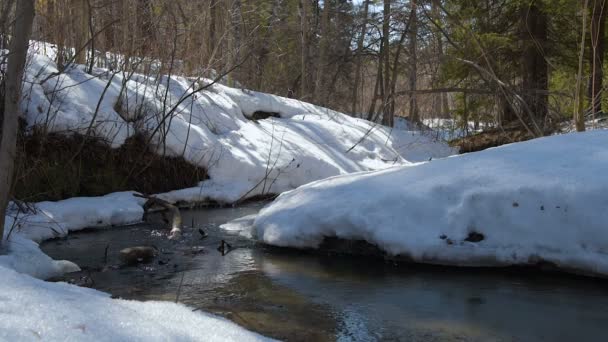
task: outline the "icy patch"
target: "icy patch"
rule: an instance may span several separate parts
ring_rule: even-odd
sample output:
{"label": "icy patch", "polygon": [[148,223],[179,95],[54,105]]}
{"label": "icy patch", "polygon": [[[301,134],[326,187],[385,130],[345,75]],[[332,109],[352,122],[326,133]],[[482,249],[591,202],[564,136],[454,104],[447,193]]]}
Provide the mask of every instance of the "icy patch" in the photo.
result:
{"label": "icy patch", "polygon": [[252,238],[252,231],[253,223],[257,215],[258,214],[251,214],[253,215],[248,215],[229,222],[221,225],[220,224],[220,228],[230,233],[237,234],[244,237],[248,238]]}

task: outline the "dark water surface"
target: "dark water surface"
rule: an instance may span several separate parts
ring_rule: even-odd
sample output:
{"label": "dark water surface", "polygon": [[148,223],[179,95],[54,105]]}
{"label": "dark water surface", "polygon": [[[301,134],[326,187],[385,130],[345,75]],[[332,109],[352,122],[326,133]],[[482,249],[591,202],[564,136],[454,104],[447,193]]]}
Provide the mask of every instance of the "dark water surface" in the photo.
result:
{"label": "dark water surface", "polygon": [[[224,316],[252,330],[280,339],[308,341],[375,341],[608,341],[608,281],[528,271],[484,270],[395,265],[377,260],[349,257],[334,257],[269,249],[244,238],[224,232],[217,226],[233,219],[257,212],[262,204],[253,204],[237,208],[203,209],[183,212],[184,222],[190,226],[194,222],[195,229],[187,229],[181,242],[167,241],[165,230],[150,224],[103,230],[95,230],[72,234],[66,239],[47,241],[41,248],[53,258],[73,260],[83,268],[83,272],[67,275],[64,280],[79,281],[122,298],[132,299],[178,301],[187,305]],[[118,267],[118,250],[136,245],[155,245],[162,252],[152,263],[133,267]],[[223,238],[235,248],[224,256],[216,249]],[[205,230],[210,236],[201,240],[198,228]]]}

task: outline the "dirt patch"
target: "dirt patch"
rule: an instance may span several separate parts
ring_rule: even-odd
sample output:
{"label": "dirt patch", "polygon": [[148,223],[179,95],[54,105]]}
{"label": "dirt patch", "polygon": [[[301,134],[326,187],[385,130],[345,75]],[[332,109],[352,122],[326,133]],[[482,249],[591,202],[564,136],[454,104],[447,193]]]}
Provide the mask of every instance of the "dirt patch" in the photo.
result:
{"label": "dirt patch", "polygon": [[113,192],[131,190],[147,193],[158,193],[183,188],[196,186],[201,181],[207,178],[206,170],[188,163],[185,159],[178,157],[164,157],[145,149],[146,139],[142,135],[129,138],[119,149],[112,149],[104,142],[97,139],[80,135],[46,134],[35,132],[30,135],[21,136],[18,142],[18,150],[14,193],[16,198],[26,201],[58,200],[76,196],[98,196]]}
{"label": "dirt patch", "polygon": [[276,118],[281,118],[280,114],[275,112],[268,112],[260,111],[256,111],[251,115],[250,119],[255,121],[260,120],[266,119],[271,117]]}
{"label": "dirt patch", "polygon": [[460,148],[460,153],[466,153],[480,151],[489,148],[511,143],[524,141],[532,139],[534,137],[522,128],[504,128],[502,129],[493,129],[458,139],[452,140],[450,143],[451,146]]}

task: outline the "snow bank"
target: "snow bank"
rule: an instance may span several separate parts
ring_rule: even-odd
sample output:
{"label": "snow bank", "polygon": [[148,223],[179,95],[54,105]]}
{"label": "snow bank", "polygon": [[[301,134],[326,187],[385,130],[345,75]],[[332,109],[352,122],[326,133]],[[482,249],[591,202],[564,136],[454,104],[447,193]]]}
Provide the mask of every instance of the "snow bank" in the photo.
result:
{"label": "snow bank", "polygon": [[244,329],[224,319],[200,312],[194,312],[186,306],[167,302],[145,302],[111,299],[108,294],[63,283],[49,283],[24,275],[0,265],[0,297],[2,317],[0,321],[0,340],[17,341],[43,340],[48,341],[84,340],[107,341],[263,341],[268,339]]}
{"label": "snow bank", "polygon": [[[96,68],[89,74],[82,65],[72,66],[60,73],[52,59],[54,48],[38,43],[36,49],[31,49],[25,76],[24,96],[21,105],[30,128],[41,127],[49,132],[91,134],[106,141],[114,147],[118,147],[135,134],[149,136],[159,154],[184,157],[187,161],[207,169],[210,179],[193,188],[167,193],[162,198],[171,201],[197,201],[212,199],[224,202],[233,202],[241,198],[270,193],[279,193],[322,178],[354,172],[373,170],[451,155],[457,151],[431,137],[412,130],[391,129],[324,108],[296,100],[273,95],[227,87],[208,79],[176,76],[150,77],[136,73],[120,72]],[[255,112],[264,112],[279,116],[261,120],[251,120]],[[193,91],[205,87],[200,93]]]}
{"label": "snow bank", "polygon": [[80,271],[80,268],[75,264],[66,260],[54,260],[42,252],[39,248],[38,243],[23,237],[19,232],[11,235],[9,240],[2,243],[8,246],[3,246],[8,253],[4,255],[0,255],[0,269],[5,268],[11,269],[23,274],[41,279],[45,279],[71,272]]}
{"label": "snow bank", "polygon": [[7,253],[0,255],[0,266],[4,266],[40,279],[46,279],[79,270],[78,266],[66,260],[57,261],[50,258],[39,249],[38,243],[47,239],[65,236],[68,232],[95,227],[107,227],[115,225],[126,225],[142,221],[144,199],[133,196],[134,192],[120,192],[98,197],[75,198],[54,202],[41,202],[34,204],[29,204],[25,213],[15,203],[11,203],[5,220],[5,236]]}
{"label": "snow bank", "polygon": [[185,306],[167,302],[142,302],[112,299],[105,293],[64,283],[49,283],[34,278],[45,279],[65,273],[81,270],[74,263],[64,260],[53,260],[39,249],[37,241],[66,234],[70,231],[91,227],[126,224],[140,221],[143,213],[142,199],[125,192],[90,198],[76,198],[55,202],[42,202],[32,206],[29,214],[18,213],[15,203],[11,205],[9,214],[5,219],[7,230],[4,237],[10,237],[3,245],[5,254],[0,256],[0,299],[1,307],[0,340],[13,341],[41,340],[52,341],[79,340],[122,341],[259,341],[268,339],[244,329],[226,320],[199,311],[195,312]]}
{"label": "snow bank", "polygon": [[[13,204],[8,214],[19,219],[15,221],[15,230],[29,239],[39,242],[52,238],[65,236],[70,231],[80,230],[85,228],[104,227],[119,225],[125,225],[140,222],[144,213],[143,206],[145,199],[133,196],[134,192],[120,192],[98,197],[77,197],[55,202],[47,201],[33,204],[30,213],[20,213]],[[12,227],[12,223],[8,227]]]}
{"label": "snow bank", "polygon": [[529,264],[548,262],[565,269],[608,276],[608,233],[605,226],[608,221],[608,130],[548,137],[412,166],[401,166],[379,171],[340,176],[312,183],[282,194],[271,204],[262,210],[254,222],[253,235],[268,244],[301,248],[319,246],[324,237],[364,240],[376,245],[391,255],[400,255],[420,262],[455,265],[482,266]]}

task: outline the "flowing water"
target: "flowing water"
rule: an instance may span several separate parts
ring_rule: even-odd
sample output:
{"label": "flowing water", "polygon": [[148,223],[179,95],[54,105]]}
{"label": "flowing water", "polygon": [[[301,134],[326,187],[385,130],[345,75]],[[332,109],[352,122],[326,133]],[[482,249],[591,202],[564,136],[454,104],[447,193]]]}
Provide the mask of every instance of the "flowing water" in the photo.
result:
{"label": "flowing water", "polygon": [[[353,257],[340,257],[267,248],[242,237],[225,233],[217,226],[233,219],[257,212],[262,204],[253,204],[237,208],[203,209],[183,212],[184,221],[195,228],[185,230],[183,241],[175,242],[166,239],[166,231],[153,224],[146,224],[103,230],[94,230],[70,234],[68,238],[48,241],[41,248],[53,258],[73,260],[83,268],[82,272],[67,275],[62,279],[88,285],[125,299],[178,301],[191,307],[221,315],[247,328],[274,338],[301,341],[375,341],[605,341],[608,330],[608,281],[529,271],[464,269],[405,265]],[[152,263],[128,267],[118,267],[118,250],[137,245],[153,245],[159,249],[159,255]],[[223,239],[234,247],[224,256],[217,249]],[[199,227],[209,235],[201,240]]]}

